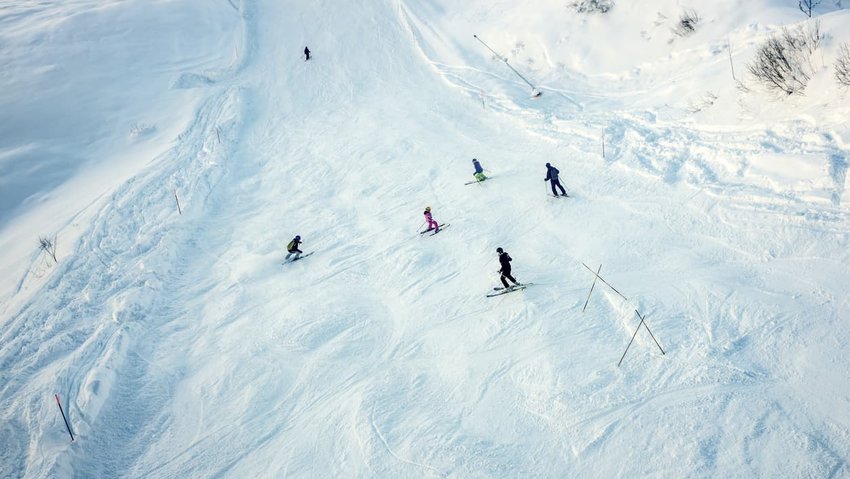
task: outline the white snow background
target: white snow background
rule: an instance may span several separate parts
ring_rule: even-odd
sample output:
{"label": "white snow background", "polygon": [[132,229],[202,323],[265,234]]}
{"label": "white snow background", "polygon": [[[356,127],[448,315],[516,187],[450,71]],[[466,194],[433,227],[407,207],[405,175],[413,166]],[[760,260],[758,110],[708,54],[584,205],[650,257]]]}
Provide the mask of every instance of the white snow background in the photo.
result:
{"label": "white snow background", "polygon": [[[850,14],[838,0],[824,0],[810,21],[792,0],[732,1],[620,0],[608,14],[577,14],[567,1],[259,0],[15,0],[0,5],[0,477],[790,477],[850,477],[850,272],[850,195],[847,191],[850,91],[839,88],[832,74],[840,42],[850,41]],[[813,57],[815,72],[804,94],[778,98],[746,73],[759,45],[783,27],[810,26],[818,19],[825,38]],[[530,288],[493,298],[499,245],[512,255],[515,276]],[[543,180],[547,160],[559,168],[571,199],[554,199]],[[286,243],[297,233],[314,256],[282,266]],[[687,7],[702,17],[694,35],[680,38],[671,31]],[[417,234],[425,205],[449,228],[434,236]],[[540,97],[472,36],[477,34],[544,93]],[[627,300],[598,281],[583,313],[593,276],[581,263],[597,269]],[[493,179],[472,186],[472,157],[479,158]],[[71,443],[52,395],[60,394],[76,437]],[[640,322],[638,309],[666,355],[642,326],[621,365],[617,364]],[[56,240],[58,263],[38,249],[39,236]],[[306,44],[315,54],[308,63],[300,54]]]}

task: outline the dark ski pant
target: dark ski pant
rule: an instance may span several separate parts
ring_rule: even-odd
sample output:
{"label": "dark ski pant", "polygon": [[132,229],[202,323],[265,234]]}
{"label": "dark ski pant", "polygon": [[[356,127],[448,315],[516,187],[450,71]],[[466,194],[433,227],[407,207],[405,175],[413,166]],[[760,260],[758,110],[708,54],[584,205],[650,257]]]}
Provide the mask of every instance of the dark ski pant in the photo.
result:
{"label": "dark ski pant", "polygon": [[515,285],[519,283],[515,279],[511,274],[510,270],[504,271],[506,270],[502,270],[501,276],[500,278],[505,288],[509,288],[509,285],[506,279],[506,278],[511,280]]}
{"label": "dark ski pant", "polygon": [[552,191],[554,196],[558,196],[558,194],[556,190],[556,185],[561,191],[561,195],[566,195],[565,189],[563,187],[560,183],[558,179],[553,179],[555,180],[550,180]]}
{"label": "dark ski pant", "polygon": [[299,259],[301,255],[303,252],[299,250],[292,250],[294,251],[289,251],[284,260],[289,260],[291,256],[295,256],[294,260],[295,259]]}

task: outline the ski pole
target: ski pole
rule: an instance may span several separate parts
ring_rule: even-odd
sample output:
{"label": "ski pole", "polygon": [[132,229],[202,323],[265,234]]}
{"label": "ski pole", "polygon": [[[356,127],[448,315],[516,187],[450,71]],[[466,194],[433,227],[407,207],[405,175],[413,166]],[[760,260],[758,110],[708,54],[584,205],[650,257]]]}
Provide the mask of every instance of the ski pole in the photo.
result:
{"label": "ski pole", "polygon": [[420,228],[425,225],[426,221],[423,221],[419,226],[418,228],[417,226],[417,230],[418,232]]}

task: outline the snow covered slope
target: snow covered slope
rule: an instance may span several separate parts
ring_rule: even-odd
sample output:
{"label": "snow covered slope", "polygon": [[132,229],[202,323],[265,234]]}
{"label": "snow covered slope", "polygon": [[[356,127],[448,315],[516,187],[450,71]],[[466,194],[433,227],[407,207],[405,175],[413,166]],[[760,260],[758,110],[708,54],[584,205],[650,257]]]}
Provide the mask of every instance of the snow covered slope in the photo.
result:
{"label": "snow covered slope", "polygon": [[[3,8],[4,71],[1,103],[15,121],[0,126],[3,196],[0,239],[3,276],[0,348],[0,476],[57,477],[850,477],[850,369],[847,365],[850,219],[846,189],[848,96],[828,81],[838,43],[850,39],[850,15],[831,5],[818,10],[826,34],[819,71],[804,95],[776,102],[755,86],[745,93],[730,78],[728,44],[740,71],[769,32],[805,19],[792,1],[695,3],[704,21],[693,36],[680,39],[668,31],[684,6],[672,0],[621,2],[605,16],[581,16],[558,3],[365,1],[356,3],[256,0],[198,2],[98,2]],[[508,295],[484,298],[498,282],[496,246],[512,254],[515,277],[534,286]],[[543,181],[546,161],[558,166],[572,198],[554,199]],[[544,92],[532,100],[527,86],[471,36],[476,33]],[[297,233],[314,256],[282,266],[285,244]],[[36,236],[59,234],[59,264],[33,251]],[[417,234],[425,205],[449,228],[435,236]],[[52,394],[63,397],[78,440],[70,444]],[[480,159],[493,179],[470,186],[473,156]],[[598,281],[582,313],[594,277],[581,263],[597,269],[624,297]],[[665,354],[642,327],[619,368],[618,364],[640,321],[639,310]],[[64,47],[79,56],[58,68]],[[314,53],[309,62],[298,56],[306,43]],[[41,176],[34,164],[58,174]]]}

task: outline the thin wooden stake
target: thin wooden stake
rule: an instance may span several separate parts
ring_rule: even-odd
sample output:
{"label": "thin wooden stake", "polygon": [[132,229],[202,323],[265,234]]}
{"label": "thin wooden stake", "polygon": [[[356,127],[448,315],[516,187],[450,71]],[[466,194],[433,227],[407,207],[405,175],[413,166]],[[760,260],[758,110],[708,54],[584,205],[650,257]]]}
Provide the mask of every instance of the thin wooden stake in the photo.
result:
{"label": "thin wooden stake", "polygon": [[728,51],[729,53],[730,65],[732,73],[733,80],[737,81],[734,70],[734,66],[732,58],[731,40],[729,36],[727,36]]}
{"label": "thin wooden stake", "polygon": [[602,132],[602,157],[604,160],[605,156],[605,130],[603,127]]}
{"label": "thin wooden stake", "polygon": [[645,314],[643,317],[636,309],[635,311],[636,314],[641,320],[632,337],[617,366],[620,367],[621,364],[635,337],[641,326],[645,327],[654,341],[661,351],[663,355],[667,355],[666,354],[652,333],[645,321]]}
{"label": "thin wooden stake", "polygon": [[179,214],[182,215],[182,210],[180,206],[179,199],[176,188],[174,191],[174,195],[178,209]]}
{"label": "thin wooden stake", "polygon": [[617,367],[620,367],[621,364],[634,339],[635,338],[637,333],[640,328],[644,323],[644,319],[642,318],[641,317],[641,321],[635,331],[626,349],[621,357],[620,361],[618,363]]}
{"label": "thin wooden stake", "polygon": [[662,355],[666,355],[666,354],[663,349],[658,342],[651,331],[648,326],[645,322],[645,314],[642,318],[640,314],[636,309],[635,312],[643,321],[644,322],[644,326],[647,330],[654,341],[659,348],[662,353]]}
{"label": "thin wooden stake", "polygon": [[621,296],[624,300],[628,301],[628,298],[627,298],[621,293],[608,283],[600,276],[597,274],[590,268],[585,264],[582,262],[583,266],[587,269],[592,273],[597,276],[600,281],[601,281],[614,291],[616,293]]}
{"label": "thin wooden stake", "polygon": [[62,407],[58,394],[55,394],[55,399],[62,415],[65,424],[70,437],[72,442],[76,441],[75,440],[74,436],[71,430],[69,423],[65,414]]}
{"label": "thin wooden stake", "polygon": [[591,288],[583,308],[581,312],[584,312],[586,308],[590,298],[600,271],[601,271],[602,264],[601,263],[596,273],[596,277],[595,277]]}

